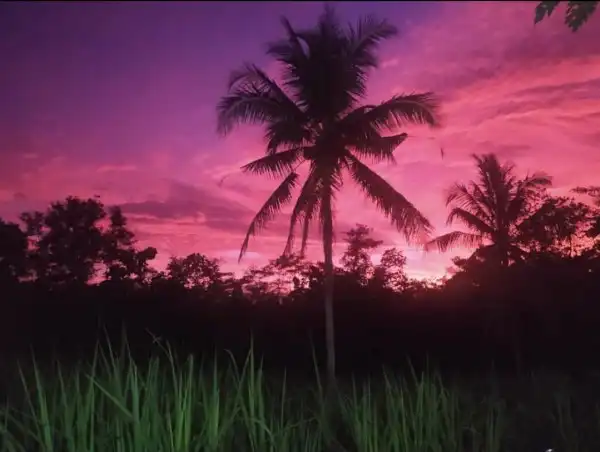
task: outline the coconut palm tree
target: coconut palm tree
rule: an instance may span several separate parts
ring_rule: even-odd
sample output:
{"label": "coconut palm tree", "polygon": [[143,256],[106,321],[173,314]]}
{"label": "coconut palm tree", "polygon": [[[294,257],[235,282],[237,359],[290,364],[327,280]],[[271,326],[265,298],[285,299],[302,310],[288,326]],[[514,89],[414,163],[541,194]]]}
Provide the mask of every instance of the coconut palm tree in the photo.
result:
{"label": "coconut palm tree", "polygon": [[316,26],[303,31],[295,30],[286,18],[282,20],[286,35],[285,39],[268,45],[266,53],[282,66],[282,81],[278,83],[255,65],[248,64],[231,75],[227,93],[218,104],[218,131],[227,135],[235,125],[243,123],[259,124],[265,128],[266,155],[242,167],[243,171],[283,179],[252,220],[241,248],[240,260],[247,249],[250,237],[266,226],[282,208],[293,200],[293,192],[300,184],[300,168],[305,166],[306,174],[291,214],[288,239],[283,254],[291,252],[297,226],[302,229],[301,254],[305,251],[310,225],[316,222],[320,225],[324,254],[327,369],[329,383],[334,383],[335,369],[333,307],[333,254],[335,197],[342,187],[345,172],[409,240],[430,231],[430,223],[409,201],[362,161],[394,161],[393,151],[408,137],[406,133],[383,134],[408,123],[439,125],[437,103],[432,93],[399,95],[377,104],[360,103],[365,98],[369,71],[379,66],[376,51],[380,42],[395,35],[398,31],[392,25],[369,16],[361,19],[355,27],[342,28],[331,7],[326,7]]}
{"label": "coconut palm tree", "polygon": [[472,181],[468,184],[457,183],[449,190],[445,204],[452,207],[447,219],[447,224],[451,225],[457,220],[465,225],[472,232],[453,231],[433,239],[424,246],[427,251],[436,248],[443,252],[454,246],[478,247],[475,256],[491,260],[502,266],[508,266],[510,261],[518,259],[523,253],[516,240],[518,226],[527,216],[530,207],[540,189],[551,184],[551,178],[543,173],[536,173],[519,180],[514,174],[514,165],[510,163],[501,164],[493,153],[480,156],[474,155],[479,178],[478,182]]}

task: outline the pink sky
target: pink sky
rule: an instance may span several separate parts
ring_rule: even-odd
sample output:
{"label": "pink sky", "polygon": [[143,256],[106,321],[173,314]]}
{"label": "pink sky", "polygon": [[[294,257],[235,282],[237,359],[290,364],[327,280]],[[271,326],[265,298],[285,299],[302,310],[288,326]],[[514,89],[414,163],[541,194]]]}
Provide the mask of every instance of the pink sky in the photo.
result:
{"label": "pink sky", "polygon": [[[281,35],[278,17],[283,13],[300,26],[314,21],[322,7],[320,3],[171,3],[153,4],[25,4],[12,8],[2,4],[11,26],[1,23],[0,58],[9,68],[0,75],[0,103],[7,106],[0,115],[0,215],[11,220],[23,210],[44,208],[49,202],[71,195],[85,196],[100,195],[105,204],[122,204],[142,245],[154,245],[160,253],[155,266],[162,267],[170,256],[199,252],[222,259],[225,270],[238,270],[252,264],[264,264],[283,250],[288,217],[284,214],[252,242],[240,268],[236,260],[247,225],[276,182],[238,173],[239,166],[262,154],[261,130],[243,127],[224,140],[215,134],[215,104],[224,92],[228,73],[246,60],[274,70],[262,54],[264,43]],[[600,16],[596,15],[576,34],[566,28],[559,14],[533,27],[534,2],[450,2],[426,4],[359,2],[337,4],[341,15],[351,20],[369,11],[400,26],[402,34],[382,47],[382,68],[372,75],[370,100],[378,101],[399,92],[434,91],[443,98],[444,128],[436,131],[408,130],[413,137],[397,149],[398,166],[378,165],[377,170],[430,218],[438,233],[445,232],[444,190],[455,181],[465,181],[475,176],[470,154],[493,152],[516,163],[520,172],[544,170],[553,176],[557,193],[566,193],[573,185],[600,184]],[[387,221],[348,183],[337,204],[338,232],[343,232],[357,222],[372,226],[385,247],[396,246],[405,252],[411,277],[442,276],[454,255],[467,255],[468,250],[428,254],[407,245]],[[320,258],[321,249],[315,232],[308,257]],[[335,246],[339,257],[344,244]]]}

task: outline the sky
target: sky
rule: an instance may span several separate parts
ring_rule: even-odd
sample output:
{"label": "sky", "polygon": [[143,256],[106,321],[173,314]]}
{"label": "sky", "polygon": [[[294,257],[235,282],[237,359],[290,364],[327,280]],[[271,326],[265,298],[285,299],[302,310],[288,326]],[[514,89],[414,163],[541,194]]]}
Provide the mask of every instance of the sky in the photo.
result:
{"label": "sky", "polygon": [[[265,44],[283,36],[280,17],[285,16],[297,27],[313,25],[323,8],[323,2],[171,2],[0,2],[0,217],[15,221],[19,212],[46,209],[49,203],[73,195],[83,197],[98,196],[107,205],[121,204],[142,246],[154,246],[160,251],[154,266],[162,269],[170,257],[199,252],[222,260],[223,269],[238,273],[250,265],[263,265],[283,251],[289,216],[285,212],[255,239],[240,265],[236,259],[249,222],[278,182],[240,173],[240,166],[262,155],[264,148],[260,127],[242,127],[224,139],[216,133],[216,103],[225,92],[229,73],[249,61],[276,75],[277,67],[264,55]],[[370,75],[368,102],[378,102],[398,93],[433,91],[441,98],[444,127],[434,131],[421,128],[408,129],[410,138],[396,150],[398,165],[380,164],[373,166],[430,219],[439,234],[447,231],[444,192],[454,181],[467,181],[475,176],[471,154],[492,152],[515,163],[519,174],[541,170],[553,176],[555,193],[564,194],[577,185],[600,184],[600,13],[574,34],[563,23],[564,9],[534,27],[534,2],[367,2],[334,2],[344,23],[371,13],[398,26],[400,34],[380,47],[381,67]],[[409,277],[434,278],[444,274],[454,255],[469,255],[466,249],[428,253],[405,243],[402,236],[348,183],[336,202],[337,257],[343,252],[343,233],[358,222],[373,227],[375,237],[384,241],[383,249],[394,246],[405,252]],[[319,259],[322,253],[316,230],[309,245],[309,258]]]}

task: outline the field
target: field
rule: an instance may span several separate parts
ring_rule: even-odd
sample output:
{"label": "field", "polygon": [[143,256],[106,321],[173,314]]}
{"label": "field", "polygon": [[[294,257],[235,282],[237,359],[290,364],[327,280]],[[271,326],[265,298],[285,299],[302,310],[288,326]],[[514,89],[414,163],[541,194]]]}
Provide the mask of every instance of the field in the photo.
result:
{"label": "field", "polygon": [[56,363],[54,367],[22,365],[7,400],[0,409],[0,452],[7,452],[309,452],[337,451],[360,452],[543,452],[549,449],[559,452],[600,451],[600,379],[593,376],[576,379],[554,375],[531,375],[508,379],[492,375],[478,378],[443,379],[434,372],[399,376],[384,371],[379,379],[341,382],[338,400],[328,417],[319,375],[310,382],[296,380],[291,377],[266,375],[251,353],[243,365],[216,366],[216,362],[199,362],[191,357],[177,357],[170,347],[159,345],[154,356],[144,364],[136,364],[127,348],[100,350],[89,362],[67,367]]}

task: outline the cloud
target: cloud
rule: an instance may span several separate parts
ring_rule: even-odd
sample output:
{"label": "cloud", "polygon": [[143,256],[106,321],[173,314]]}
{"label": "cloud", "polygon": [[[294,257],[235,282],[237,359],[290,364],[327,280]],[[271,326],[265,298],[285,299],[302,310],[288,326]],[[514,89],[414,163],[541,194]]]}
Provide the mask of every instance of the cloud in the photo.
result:
{"label": "cloud", "polygon": [[400,62],[399,58],[393,58],[386,60],[382,61],[380,65],[381,69],[385,69],[395,67],[399,65],[401,63]]}
{"label": "cloud", "polygon": [[134,165],[103,165],[99,167],[95,170],[99,173],[116,172],[120,173],[127,172],[132,172],[137,170],[138,168]]}
{"label": "cloud", "polygon": [[168,193],[165,199],[161,201],[152,199],[138,202],[123,203],[121,206],[125,214],[144,215],[161,220],[177,220],[191,217],[210,228],[228,232],[241,233],[252,215],[252,210],[226,197],[218,191],[173,181],[170,181]]}
{"label": "cloud", "polygon": [[[445,231],[444,190],[455,181],[468,181],[476,175],[470,154],[493,152],[515,163],[519,174],[542,169],[554,176],[555,185],[565,191],[575,185],[597,184],[600,171],[600,28],[591,23],[576,33],[569,32],[558,15],[533,26],[533,4],[529,2],[441,2],[420,22],[413,21],[401,38],[389,43],[382,66],[370,82],[371,101],[379,101],[395,93],[432,90],[442,98],[444,128],[433,131],[417,127],[407,127],[410,137],[396,152],[399,165],[372,165],[379,173],[429,217],[440,233]],[[98,138],[111,133],[113,122],[95,123],[91,136],[45,112],[29,125],[19,114],[0,123],[0,215],[12,215],[70,195],[85,197],[99,195],[107,205],[121,204],[143,246],[157,246],[161,263],[171,254],[198,252],[225,259],[228,270],[242,268],[250,262],[262,264],[282,251],[289,228],[289,207],[250,243],[250,253],[240,267],[236,267],[237,253],[251,219],[279,182],[241,173],[239,167],[264,153],[263,132],[257,127],[240,129],[223,140],[214,135],[213,101],[231,67],[219,67],[219,60],[212,64],[217,72],[191,88],[184,102],[176,103],[176,83],[162,84],[160,107],[170,111],[163,130],[156,130],[157,116],[149,127],[131,131],[124,124],[118,131],[131,149],[101,152],[110,142]],[[405,251],[411,275],[443,274],[453,255],[470,253],[462,248],[446,254],[428,253],[407,245],[380,212],[349,181],[337,199],[337,258],[344,251],[343,233],[359,222],[374,227],[379,237]],[[322,251],[316,227],[309,248],[309,258],[321,258]],[[193,80],[196,73],[183,64],[182,69],[170,68],[168,72],[188,74],[176,80]],[[149,103],[132,95],[126,102],[140,102],[136,111],[143,112]],[[113,84],[125,75],[117,70],[109,77]],[[177,59],[185,62],[187,46],[181,46]],[[398,8],[398,15],[388,20],[400,24],[403,9]],[[153,88],[162,74],[152,72]],[[135,123],[148,124],[140,112]],[[372,2],[372,12],[377,14],[378,3]],[[81,150],[67,152],[65,144]],[[178,123],[194,123],[187,130]],[[265,62],[269,72],[278,68]],[[52,90],[51,79],[43,89]],[[446,152],[443,160],[440,156],[440,147]],[[136,133],[144,138],[136,142]]]}
{"label": "cloud", "polygon": [[[466,181],[476,176],[469,154],[494,152],[502,159],[516,163],[518,175],[542,169],[554,176],[555,184],[563,193],[576,184],[597,183],[600,172],[600,158],[595,157],[598,153],[598,131],[600,127],[600,28],[585,27],[578,33],[571,33],[557,17],[533,27],[533,7],[529,2],[449,3],[439,4],[440,11],[427,22],[412,28],[403,41],[398,43],[398,55],[402,55],[402,65],[386,68],[375,92],[381,94],[384,86],[389,86],[389,93],[432,90],[442,97],[445,128],[431,133],[446,150],[446,158],[439,168],[413,167],[410,172],[383,170],[395,186],[409,194],[414,204],[428,214],[433,223],[444,232],[443,221],[447,212],[444,208],[442,186],[457,180]],[[443,271],[450,263],[450,256],[470,252],[460,249],[444,254],[430,254],[421,258],[409,251],[409,268],[421,271]],[[397,152],[411,157],[401,165],[409,169],[407,161],[431,160],[431,146],[408,140]]]}
{"label": "cloud", "polygon": [[[257,210],[243,205],[235,200],[235,192],[229,186],[229,191],[191,185],[175,181],[171,181],[166,195],[161,199],[150,199],[142,201],[121,204],[124,213],[129,218],[138,238],[144,243],[156,245],[170,255],[188,254],[194,252],[200,252],[223,259],[231,264],[233,249],[238,255],[242,241]],[[252,260],[264,263],[280,254],[284,249],[289,231],[289,214],[283,211],[255,236],[251,237],[249,250],[253,252]],[[322,252],[320,243],[317,239],[319,235],[318,224],[314,223],[308,244],[308,255],[319,259]],[[344,232],[355,226],[355,222],[338,221],[336,225],[340,241]],[[296,244],[301,244],[299,235]],[[265,200],[259,199],[260,205]]]}
{"label": "cloud", "polygon": [[532,152],[532,148],[530,145],[516,144],[499,144],[488,140],[477,143],[478,152],[482,154],[487,153],[494,153],[501,156],[505,159],[512,160],[526,156]]}
{"label": "cloud", "polygon": [[[552,66],[559,66],[567,60],[578,60],[598,53],[597,27],[585,27],[575,34],[566,29],[562,21],[553,19],[533,26],[533,9],[530,2],[492,3],[465,2],[440,4],[439,13],[432,16],[428,22],[412,28],[399,45],[405,52],[401,58],[405,69],[401,80],[403,84],[421,84],[425,89],[446,92],[476,83],[498,78],[498,74]],[[547,72],[546,77],[553,77],[553,72]]]}

